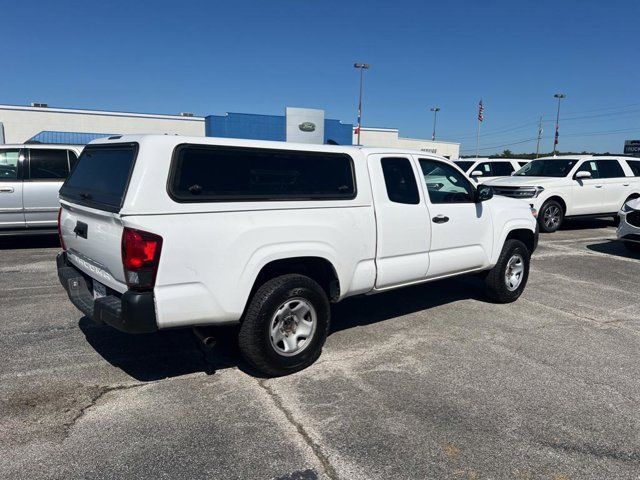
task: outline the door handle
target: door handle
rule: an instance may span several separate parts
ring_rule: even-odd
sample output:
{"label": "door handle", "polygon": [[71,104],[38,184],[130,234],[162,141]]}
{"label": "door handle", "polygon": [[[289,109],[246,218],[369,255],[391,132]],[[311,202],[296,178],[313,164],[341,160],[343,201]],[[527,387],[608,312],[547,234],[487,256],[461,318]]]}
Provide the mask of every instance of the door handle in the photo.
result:
{"label": "door handle", "polygon": [[595,185],[595,188],[602,188],[602,185]]}
{"label": "door handle", "polygon": [[14,192],[14,188],[12,187],[0,187],[0,193],[12,193]]}
{"label": "door handle", "polygon": [[445,223],[449,221],[449,217],[448,217],[441,214],[432,218],[432,221],[435,223]]}
{"label": "door handle", "polygon": [[627,187],[631,184],[627,183],[622,185],[625,187]]}

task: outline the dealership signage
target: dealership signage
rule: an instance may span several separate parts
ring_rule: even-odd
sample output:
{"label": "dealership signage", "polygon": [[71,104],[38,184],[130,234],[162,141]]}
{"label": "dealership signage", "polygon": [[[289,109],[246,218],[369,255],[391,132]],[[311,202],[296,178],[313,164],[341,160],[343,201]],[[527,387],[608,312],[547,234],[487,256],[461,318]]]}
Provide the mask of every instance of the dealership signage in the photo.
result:
{"label": "dealership signage", "polygon": [[317,109],[287,107],[285,112],[286,116],[286,142],[324,144],[324,111]]}
{"label": "dealership signage", "polygon": [[624,150],[624,154],[627,155],[636,156],[640,157],[640,140],[627,140],[626,142],[625,140]]}

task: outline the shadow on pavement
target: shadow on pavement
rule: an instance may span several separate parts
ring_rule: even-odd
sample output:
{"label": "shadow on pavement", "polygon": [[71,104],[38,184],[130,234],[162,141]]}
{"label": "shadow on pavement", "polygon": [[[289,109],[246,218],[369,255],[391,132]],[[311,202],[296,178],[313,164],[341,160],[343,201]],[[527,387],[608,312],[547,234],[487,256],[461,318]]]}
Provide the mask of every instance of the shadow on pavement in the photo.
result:
{"label": "shadow on pavement", "polygon": [[616,256],[629,259],[633,259],[640,260],[640,252],[635,252],[628,250],[625,246],[622,241],[613,240],[609,241],[587,245],[587,249],[597,252]]}
{"label": "shadow on pavement", "polygon": [[[189,328],[162,331],[156,333],[135,335],[123,333],[105,325],[98,325],[84,316],[79,322],[79,326],[91,346],[108,362],[139,381],[151,381],[200,372],[212,375],[217,370],[234,366],[251,376],[263,378],[262,374],[254,369],[241,358],[237,345],[238,326],[210,328],[211,333],[217,340],[216,347],[206,349]],[[355,297],[332,306],[332,324],[330,334],[347,329],[371,324],[464,299],[483,299],[482,282],[476,277],[468,276],[454,279],[449,279],[370,296]]]}
{"label": "shadow on pavement", "polygon": [[89,344],[108,362],[139,381],[151,381],[201,372],[212,375],[216,370],[235,366],[240,357],[236,353],[235,336],[232,331],[224,332],[219,328],[218,335],[219,342],[213,349],[205,348],[189,328],[162,331],[155,333],[134,335],[121,332],[109,326],[97,324],[84,316],[79,322],[79,326]]}
{"label": "shadow on pavement", "polygon": [[7,250],[39,248],[59,248],[60,246],[59,240],[57,235],[46,235],[29,235],[7,236],[0,236],[0,250]]}
{"label": "shadow on pavement", "polygon": [[334,305],[332,311],[332,318],[331,333],[359,326],[367,325],[439,306],[461,300],[468,299],[484,300],[482,282],[474,275],[455,278],[432,282],[378,294],[351,298]]}
{"label": "shadow on pavement", "polygon": [[617,226],[617,220],[609,219],[606,218],[602,219],[592,219],[594,218],[583,219],[577,218],[573,219],[569,218],[564,220],[560,228],[561,231],[572,230],[582,230],[604,228],[613,227]]}

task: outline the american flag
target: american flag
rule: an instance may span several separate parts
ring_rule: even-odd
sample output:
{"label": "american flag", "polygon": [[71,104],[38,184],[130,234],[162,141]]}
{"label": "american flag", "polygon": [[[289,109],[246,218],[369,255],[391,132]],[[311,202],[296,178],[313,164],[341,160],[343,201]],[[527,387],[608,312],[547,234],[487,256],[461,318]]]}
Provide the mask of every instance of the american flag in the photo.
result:
{"label": "american flag", "polygon": [[361,125],[357,124],[356,125],[354,128],[354,134],[357,135],[359,134],[360,130],[360,126]]}
{"label": "american flag", "polygon": [[479,105],[478,116],[478,120],[479,122],[483,122],[484,118],[484,109],[483,102],[484,101],[480,100]]}

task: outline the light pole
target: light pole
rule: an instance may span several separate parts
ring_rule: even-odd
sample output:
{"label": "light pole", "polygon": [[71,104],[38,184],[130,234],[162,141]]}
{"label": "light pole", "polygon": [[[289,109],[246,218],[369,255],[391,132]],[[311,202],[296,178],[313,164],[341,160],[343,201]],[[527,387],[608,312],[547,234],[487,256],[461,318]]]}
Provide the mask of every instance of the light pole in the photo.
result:
{"label": "light pole", "polygon": [[370,65],[365,63],[355,63],[354,66],[355,68],[360,70],[360,82],[359,97],[357,118],[357,145],[360,145],[360,141],[362,122],[362,105],[363,83],[363,71],[370,68]]}
{"label": "light pole", "polygon": [[433,132],[432,133],[432,141],[435,141],[436,137],[436,128],[437,118],[437,114],[440,110],[440,107],[435,106],[431,108],[430,111],[434,112]]}
{"label": "light pole", "polygon": [[553,156],[557,155],[556,154],[556,149],[558,144],[559,132],[559,121],[560,107],[561,99],[566,98],[566,95],[562,93],[556,93],[553,97],[558,99],[557,110],[557,117],[556,122],[554,142],[553,151]]}

